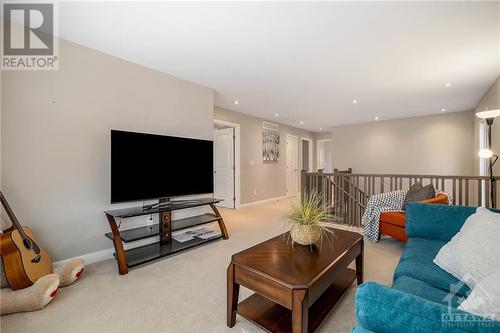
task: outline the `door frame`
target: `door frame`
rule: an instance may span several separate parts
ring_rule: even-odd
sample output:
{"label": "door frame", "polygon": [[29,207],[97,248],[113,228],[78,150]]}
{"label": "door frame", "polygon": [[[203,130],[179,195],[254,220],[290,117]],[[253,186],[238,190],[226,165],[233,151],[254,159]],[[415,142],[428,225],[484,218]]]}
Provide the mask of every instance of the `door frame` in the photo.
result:
{"label": "door frame", "polygon": [[[308,150],[309,154],[308,161],[308,172],[312,172],[313,170],[313,141],[311,138],[301,137],[300,160],[302,163],[303,159],[303,151],[302,147],[303,141],[309,142],[308,143],[309,148]],[[302,169],[302,164],[301,162],[301,168],[299,169]]]}
{"label": "door frame", "polygon": [[[315,169],[319,170],[320,168],[321,163],[320,158],[320,142],[330,142],[333,140],[330,138],[326,139],[318,139],[317,142],[317,155],[316,162],[317,168]],[[323,167],[324,169],[324,164]],[[332,169],[331,171],[333,171]]]}
{"label": "door frame", "polygon": [[240,156],[240,124],[221,120],[214,119],[213,123],[217,125],[226,126],[234,128],[235,141],[234,144],[234,165],[235,169],[234,176],[234,197],[235,195],[234,209],[239,209],[241,204],[241,168],[240,163],[241,165]]}
{"label": "door frame", "polygon": [[[293,194],[294,195],[289,195],[288,192],[287,169],[287,165],[288,155],[287,157],[288,149],[288,138],[290,137],[295,138],[296,142],[296,160],[295,164],[298,169],[299,165],[299,155],[300,157],[299,143],[298,136],[290,134],[286,134],[286,142],[285,140],[286,145],[286,149],[285,168],[286,192],[286,196],[288,197],[292,197],[297,196],[300,192],[300,187],[301,187],[299,174],[297,174],[297,185],[296,183],[297,189],[297,193]],[[295,171],[296,173],[299,171]]]}

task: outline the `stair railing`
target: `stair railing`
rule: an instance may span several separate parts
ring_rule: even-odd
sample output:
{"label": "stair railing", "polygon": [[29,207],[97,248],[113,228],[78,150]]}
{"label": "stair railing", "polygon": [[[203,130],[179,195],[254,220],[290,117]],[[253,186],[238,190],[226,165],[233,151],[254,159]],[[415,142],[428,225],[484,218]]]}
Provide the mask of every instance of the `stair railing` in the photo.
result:
{"label": "stair railing", "polygon": [[494,193],[493,203],[490,198],[491,181],[489,177],[479,176],[460,176],[426,175],[380,174],[353,174],[350,170],[325,173],[321,171],[309,173],[302,171],[301,176],[301,193],[308,193],[315,191],[322,196],[324,204],[332,208],[336,216],[342,217],[342,224],[353,226],[361,226],[361,222],[368,200],[372,195],[397,190],[406,189],[418,181],[423,185],[433,184],[436,190],[445,192],[451,196],[452,204],[456,205],[497,207],[498,194]]}

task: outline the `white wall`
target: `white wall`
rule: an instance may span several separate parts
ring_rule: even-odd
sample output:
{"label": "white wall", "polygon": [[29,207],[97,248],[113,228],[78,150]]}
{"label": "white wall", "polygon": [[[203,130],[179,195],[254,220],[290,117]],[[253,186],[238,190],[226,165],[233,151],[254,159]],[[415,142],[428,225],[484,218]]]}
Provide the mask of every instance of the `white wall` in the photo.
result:
{"label": "white wall", "polygon": [[[103,211],[110,208],[110,128],[208,139],[212,139],[213,107],[213,90],[71,43],[60,40],[60,63],[58,71],[7,71],[2,73],[2,124],[1,141],[2,157],[1,166],[2,188],[21,223],[30,226],[41,243],[57,261],[63,259],[110,248],[113,243],[103,236],[109,229]],[[156,157],[152,156],[146,163],[154,163]]]}
{"label": "white wall", "polygon": [[332,131],[333,147],[333,163],[334,167],[342,170],[351,167],[354,173],[436,174],[441,175],[472,175],[474,171],[474,123],[471,111],[470,112],[448,113],[431,116],[397,120],[373,122],[349,126],[334,127]]}

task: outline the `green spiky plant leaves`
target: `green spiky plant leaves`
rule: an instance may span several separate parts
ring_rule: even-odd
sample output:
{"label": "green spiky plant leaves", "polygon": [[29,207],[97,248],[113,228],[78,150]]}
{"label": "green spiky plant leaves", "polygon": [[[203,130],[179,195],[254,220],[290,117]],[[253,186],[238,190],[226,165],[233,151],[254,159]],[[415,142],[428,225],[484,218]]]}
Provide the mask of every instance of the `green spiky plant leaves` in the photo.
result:
{"label": "green spiky plant leaves", "polygon": [[319,240],[322,242],[324,238],[333,241],[334,233],[329,227],[332,227],[334,221],[338,221],[338,218],[330,213],[332,209],[323,203],[323,198],[315,191],[303,194],[297,202],[293,202],[291,206],[291,211],[286,217],[286,221],[288,222],[290,231],[290,236],[294,242],[304,245],[309,245]]}

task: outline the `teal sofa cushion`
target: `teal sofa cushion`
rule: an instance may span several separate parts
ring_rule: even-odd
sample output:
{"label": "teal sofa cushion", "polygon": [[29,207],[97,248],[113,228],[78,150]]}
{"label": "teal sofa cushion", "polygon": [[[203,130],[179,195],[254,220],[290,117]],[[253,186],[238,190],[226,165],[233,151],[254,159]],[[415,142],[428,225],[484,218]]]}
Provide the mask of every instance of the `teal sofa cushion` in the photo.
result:
{"label": "teal sofa cushion", "polygon": [[407,242],[403,253],[400,258],[400,262],[408,259],[425,261],[426,262],[432,262],[441,248],[447,243],[445,242],[435,240],[416,238],[410,238]]}
{"label": "teal sofa cushion", "polygon": [[457,206],[439,205],[433,205],[417,203],[412,203],[408,205],[406,212],[406,232],[409,238],[421,238],[437,240],[447,242],[458,232],[467,218],[475,212],[476,208],[472,207],[463,207],[463,209],[453,209]]}
{"label": "teal sofa cushion", "polygon": [[[477,207],[456,206],[416,203],[408,203],[406,211],[406,218],[405,231],[409,238],[419,238],[435,240],[446,242],[450,241],[453,236],[461,229],[466,219],[476,211]],[[500,210],[490,209],[491,211],[500,213]]]}
{"label": "teal sofa cushion", "polygon": [[464,296],[469,292],[470,288],[465,285],[452,275],[443,270],[432,262],[427,262],[416,259],[408,259],[399,263],[395,272],[393,280],[397,280],[399,277],[406,276],[422,281],[435,287],[444,290],[449,290],[454,286],[460,286],[456,293],[459,295]]}
{"label": "teal sofa cushion", "polygon": [[397,268],[394,274],[393,280],[395,281],[402,276],[407,276],[426,283],[434,287],[447,291],[449,291],[451,287],[456,286],[460,287],[455,294],[462,296],[466,296],[470,289],[468,286],[462,283],[452,275],[443,270],[432,261],[439,251],[446,243],[441,241],[426,239],[413,238],[408,241]]}
{"label": "teal sofa cushion", "polygon": [[461,301],[461,297],[457,295],[450,294],[449,290],[443,290],[432,286],[422,281],[406,276],[402,276],[395,280],[392,286],[394,289],[411,294],[445,305],[449,304],[453,307],[457,308]]}

